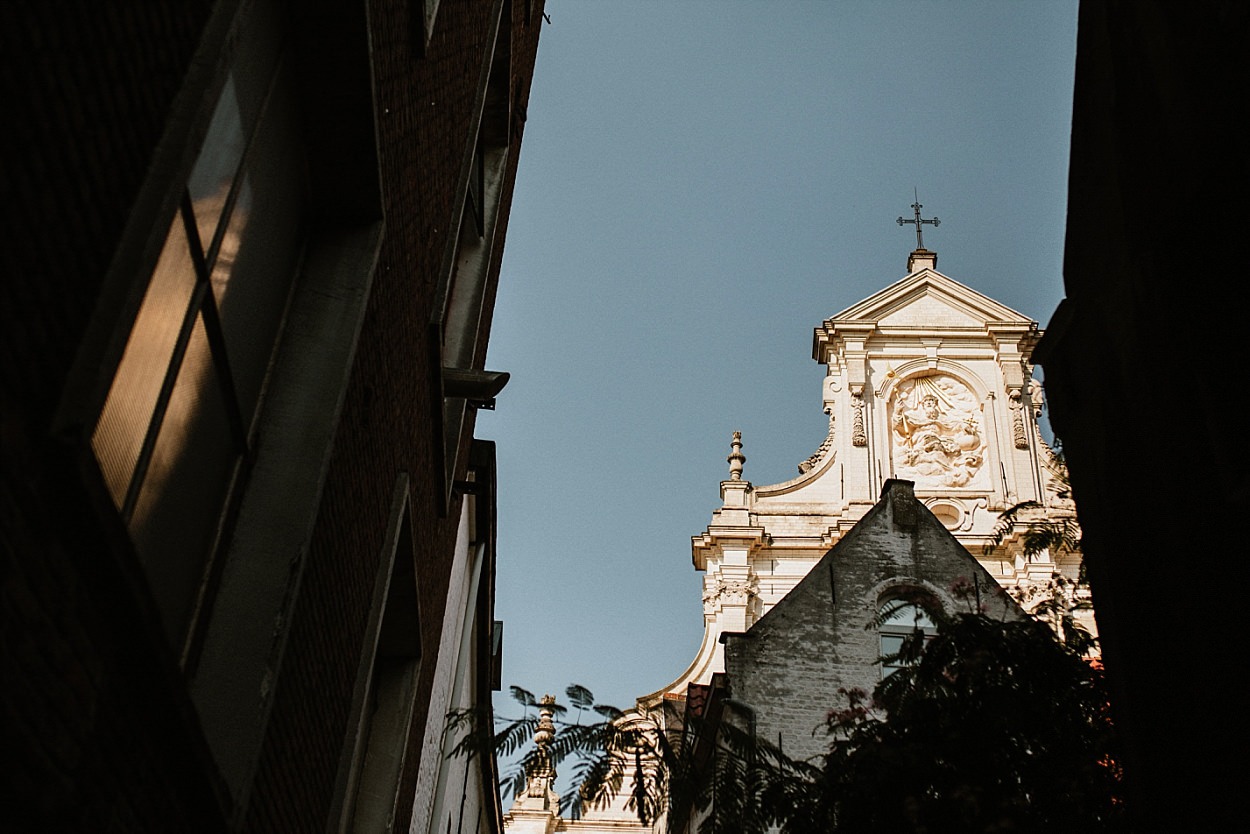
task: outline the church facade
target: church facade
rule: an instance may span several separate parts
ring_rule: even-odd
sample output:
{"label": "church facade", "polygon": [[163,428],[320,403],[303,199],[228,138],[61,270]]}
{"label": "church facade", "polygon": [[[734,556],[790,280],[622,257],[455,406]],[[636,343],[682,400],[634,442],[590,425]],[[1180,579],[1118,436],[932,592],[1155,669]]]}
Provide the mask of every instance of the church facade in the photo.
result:
{"label": "church facade", "polygon": [[[1031,352],[1041,334],[1035,321],[937,271],[937,254],[920,247],[909,255],[905,277],[823,321],[813,333],[813,358],[827,369],[819,395],[830,425],[825,439],[788,482],[757,486],[748,479],[743,439],[736,431],[731,440],[728,477],[720,485],[721,501],[705,530],[692,538],[692,565],[703,574],[704,636],[694,660],[671,684],[638,699],[632,719],[665,725],[728,686],[734,700],[753,708],[759,732],[799,759],[823,752],[823,736],[815,731],[843,688],[872,688],[889,670],[879,662],[892,646],[891,621],[866,630],[885,606],[915,599],[954,615],[970,604],[1010,618],[1062,592],[1085,628],[1094,632],[1092,608],[1077,589],[1079,553],[1026,553],[1022,529],[1031,521],[1075,521],[1062,462],[1043,438],[1039,421],[1043,404],[1040,384],[1032,378]],[[620,803],[576,821],[522,811],[528,829],[598,832],[603,825],[628,826],[633,815]],[[1003,511],[1020,506],[1017,529],[1004,533],[998,524]],[[910,631],[925,617],[919,605],[897,630]]]}
{"label": "church facade", "polygon": [[[920,248],[909,255],[907,276],[822,322],[813,333],[813,358],[826,367],[821,400],[830,425],[826,439],[789,482],[757,486],[747,479],[741,436],[733,435],[728,479],[721,483],[722,506],[714,510],[708,527],[691,541],[693,566],[703,572],[704,637],[694,661],[672,684],[639,699],[639,707],[649,712],[665,699],[684,699],[688,684],[708,685],[713,674],[724,670],[723,634],[746,632],[791,592],[819,560],[865,516],[890,478],[912,481],[916,497],[1003,588],[1013,589],[1026,607],[1045,598],[1058,578],[1062,587],[1074,590],[1079,569],[1078,555],[1043,553],[1028,560],[1020,532],[995,543],[996,525],[1003,510],[1029,501],[1037,505],[1024,519],[1075,518],[1075,508],[1064,492],[1062,465],[1042,436],[1038,421],[1043,399],[1028,360],[1040,333],[1037,322],[936,271],[937,254]],[[1092,608],[1084,606],[1082,624],[1093,630]]]}

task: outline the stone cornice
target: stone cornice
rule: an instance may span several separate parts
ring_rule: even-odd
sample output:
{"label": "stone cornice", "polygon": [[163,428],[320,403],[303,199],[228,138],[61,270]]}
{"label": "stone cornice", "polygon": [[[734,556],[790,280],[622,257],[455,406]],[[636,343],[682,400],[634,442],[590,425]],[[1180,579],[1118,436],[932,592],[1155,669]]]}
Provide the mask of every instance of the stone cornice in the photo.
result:
{"label": "stone cornice", "polygon": [[692,560],[696,570],[706,570],[708,556],[715,553],[723,552],[726,546],[746,549],[749,555],[769,542],[770,538],[763,527],[754,526],[714,525],[709,526],[704,533],[692,537]]}

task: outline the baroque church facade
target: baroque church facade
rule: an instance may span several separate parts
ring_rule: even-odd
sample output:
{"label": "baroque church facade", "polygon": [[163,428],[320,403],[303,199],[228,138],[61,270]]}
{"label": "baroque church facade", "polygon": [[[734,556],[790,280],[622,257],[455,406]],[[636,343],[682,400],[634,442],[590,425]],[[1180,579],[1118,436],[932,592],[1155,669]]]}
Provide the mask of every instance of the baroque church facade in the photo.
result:
{"label": "baroque church facade", "polygon": [[[735,433],[729,457],[729,478],[721,483],[722,506],[714,511],[706,530],[692,538],[692,564],[703,573],[704,637],[694,661],[672,684],[639,699],[640,708],[651,710],[663,699],[683,698],[688,684],[707,684],[724,666],[722,634],[745,632],[778,603],[875,504],[888,478],[913,481],[916,496],[1004,588],[1014,589],[1026,605],[1041,598],[1057,576],[1074,587],[1079,567],[1077,556],[1026,558],[1019,533],[989,550],[1001,512],[1024,501],[1039,504],[1032,517],[1075,517],[1075,506],[1063,495],[1062,466],[1040,433],[1041,387],[1032,377],[1029,356],[1040,334],[1037,322],[936,271],[937,254],[921,248],[909,255],[906,277],[825,320],[813,333],[813,358],[826,367],[821,403],[829,419],[829,435],[791,481],[758,487],[747,480],[741,437]],[[1085,610],[1083,624],[1093,630],[1092,609]]]}
{"label": "baroque church facade", "polygon": [[[703,575],[704,637],[693,661],[671,684],[640,698],[628,719],[663,726],[729,686],[735,699],[754,703],[762,730],[800,759],[823,751],[823,737],[811,734],[843,686],[871,688],[885,672],[878,659],[888,651],[889,629],[864,630],[887,602],[914,595],[953,614],[967,602],[969,586],[981,606],[1010,617],[1063,593],[1081,625],[1095,633],[1092,606],[1077,585],[1080,554],[1043,552],[1026,558],[1022,530],[1030,520],[1075,521],[1061,461],[1044,439],[1038,422],[1044,401],[1029,358],[1041,333],[1035,321],[937,271],[937,254],[920,247],[909,255],[905,277],[823,321],[813,333],[813,359],[826,367],[820,401],[829,421],[828,435],[790,481],[756,486],[747,477],[743,438],[735,431],[731,442],[728,477],[720,485],[721,504],[702,533],[692,537],[692,562]],[[504,818],[509,832],[569,830],[597,834],[639,824],[622,800],[577,820],[561,820],[542,785],[533,785]],[[1015,530],[1002,536],[996,528],[1003,510],[1028,503]],[[790,673],[810,657],[835,658],[819,670]],[[783,684],[791,677],[805,680],[798,690]]]}

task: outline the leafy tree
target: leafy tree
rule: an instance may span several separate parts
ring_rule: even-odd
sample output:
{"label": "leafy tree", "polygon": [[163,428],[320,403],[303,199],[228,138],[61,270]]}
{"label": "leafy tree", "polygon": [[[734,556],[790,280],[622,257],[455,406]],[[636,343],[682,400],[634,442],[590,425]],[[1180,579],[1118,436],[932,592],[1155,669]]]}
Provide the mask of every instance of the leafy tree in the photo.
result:
{"label": "leafy tree", "polygon": [[[1017,528],[1023,527],[1023,554],[1026,560],[1032,560],[1044,552],[1049,552],[1054,560],[1059,561],[1064,554],[1082,554],[1082,531],[1075,517],[1068,515],[1054,517],[1044,514],[1045,505],[1037,501],[1029,500],[1015,504],[1001,513],[991,533],[990,541],[982,549],[987,556],[1003,544]],[[1061,449],[1050,453],[1046,468],[1051,474],[1050,490],[1062,501],[1071,502],[1073,498],[1067,466]]]}
{"label": "leafy tree", "polygon": [[[571,786],[560,795],[560,814],[570,819],[579,817],[583,807],[601,807],[620,794],[624,786],[630,789],[627,805],[645,824],[653,820],[660,810],[667,770],[655,767],[654,727],[629,722],[625,713],[614,706],[596,703],[592,691],[576,683],[565,688],[569,707],[548,696],[540,699],[519,686],[510,686],[511,697],[522,709],[521,716],[495,720],[499,727],[492,727],[491,712],[484,709],[455,711],[449,715],[447,733],[456,740],[451,755],[496,755],[504,759],[524,751],[501,776],[501,794],[506,802],[526,789],[527,774],[550,771],[553,775],[565,765],[571,766]],[[541,713],[545,708],[551,716],[550,740],[534,743],[542,725]]]}
{"label": "leafy tree", "polygon": [[1047,625],[1033,618],[1006,623],[977,612],[936,618],[937,636],[915,632],[892,659],[904,664],[869,693],[859,690],[838,692],[843,704],[828,715],[829,753],[809,762],[791,761],[777,748],[727,720],[693,731],[714,737],[715,755],[692,780],[674,780],[670,796],[676,832],[687,823],[701,834],[745,834],[773,829],[785,832],[1114,832],[1125,830],[1119,751],[1101,671],[1056,638]]}
{"label": "leafy tree", "polygon": [[[1044,553],[1049,553],[1052,560],[1058,563],[1070,554],[1080,558],[1080,568],[1075,581],[1058,574],[1028,599],[1019,588],[1007,589],[1018,602],[1038,618],[1049,624],[1061,641],[1080,654],[1088,654],[1097,644],[1097,640],[1076,619],[1078,588],[1087,588],[1081,527],[1073,514],[1048,515],[1044,504],[1030,500],[1013,505],[1001,513],[982,552],[989,556],[1020,528],[1025,561],[1031,561]],[[1067,468],[1061,450],[1051,453],[1047,468],[1053,477],[1049,486],[1057,498],[1070,502],[1072,495]]]}
{"label": "leafy tree", "polygon": [[[578,714],[591,711],[602,720],[584,724],[565,707],[549,755],[574,764],[574,786],[560,802],[566,816],[575,816],[582,803],[593,807],[628,789],[628,803],[646,824],[667,809],[671,832],[689,825],[700,834],[746,834],[775,828],[783,832],[1116,832],[1125,829],[1117,744],[1101,672],[1055,638],[1049,627],[1035,619],[1004,623],[977,612],[937,618],[937,636],[905,641],[898,657],[906,664],[869,693],[840,691],[844,705],[828,713],[829,753],[812,762],[795,761],[730,719],[711,722],[694,719],[669,734],[625,721],[622,711],[596,704],[585,687],[570,687],[567,693]],[[515,753],[532,734],[537,720],[527,712],[494,735],[493,743],[503,754]],[[512,696],[528,710],[538,704],[530,693],[515,687]],[[509,781],[510,794],[523,789],[524,775],[518,770]],[[521,763],[533,768],[538,747],[532,747]]]}
{"label": "leafy tree", "polygon": [[[576,816],[582,806],[597,807],[628,790],[627,804],[646,825],[667,811],[668,830],[707,834],[754,834],[772,829],[787,832],[1117,832],[1125,829],[1119,752],[1102,673],[1036,618],[1003,623],[975,610],[953,616],[934,615],[937,635],[912,634],[894,657],[902,666],[869,692],[841,691],[828,717],[829,753],[810,761],[793,761],[778,747],[754,736],[748,723],[736,721],[733,701],[725,701],[724,714],[666,722],[668,731],[595,701],[587,689],[576,685],[565,691],[576,713],[556,704],[559,721],[550,743],[531,746],[506,784],[513,796],[525,786],[524,768],[541,768],[545,760],[573,763],[574,786],[560,800],[564,816]],[[516,686],[511,693],[527,714],[480,738],[486,748],[511,756],[533,739],[538,720],[529,712],[540,703]]]}
{"label": "leafy tree", "polygon": [[833,742],[808,795],[805,823],[822,821],[827,831],[960,831],[967,832],[1116,831],[1124,828],[1118,747],[1101,672],[1054,638],[1048,626],[1034,619],[1004,623],[978,613],[940,619],[937,636],[925,643],[917,661],[883,680],[871,697],[861,692],[844,693],[849,705],[830,714],[827,726]]}

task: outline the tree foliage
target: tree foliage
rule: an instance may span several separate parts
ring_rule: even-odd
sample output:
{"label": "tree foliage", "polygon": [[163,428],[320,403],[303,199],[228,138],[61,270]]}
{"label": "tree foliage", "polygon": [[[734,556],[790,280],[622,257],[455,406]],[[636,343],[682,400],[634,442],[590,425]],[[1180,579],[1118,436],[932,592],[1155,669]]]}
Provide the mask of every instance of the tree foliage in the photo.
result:
{"label": "tree foliage", "polygon": [[841,690],[825,725],[830,741],[829,753],[809,762],[790,761],[778,747],[751,735],[748,728],[723,720],[694,732],[715,735],[715,753],[699,772],[672,783],[672,820],[702,834],[753,834],[771,829],[786,832],[1114,832],[1125,830],[1119,752],[1101,671],[1055,638],[1049,627],[1035,619],[1003,622],[977,612],[937,618],[937,636],[906,641],[897,658],[908,664],[882,681],[872,693]]}
{"label": "tree foliage", "polygon": [[[754,736],[749,723],[736,719],[732,700],[721,715],[669,723],[667,733],[646,721],[597,703],[585,687],[570,687],[566,694],[574,710],[562,709],[550,754],[555,761],[571,763],[575,786],[562,797],[563,814],[574,817],[582,807],[599,807],[625,791],[626,805],[648,824],[667,811],[669,831],[690,830],[705,834],[754,834],[772,829],[787,832],[1116,832],[1124,829],[1118,743],[1111,721],[1102,673],[1036,618],[1005,622],[976,612],[935,618],[937,635],[906,640],[897,657],[905,664],[872,691],[839,691],[824,728],[830,739],[829,753],[810,761],[793,761],[778,747]],[[528,713],[506,723],[488,742],[503,754],[515,753],[533,735],[535,698],[514,687],[513,697]],[[524,772],[517,768],[506,787],[513,796],[524,787]],[[533,761],[533,748],[521,759],[522,768]]]}
{"label": "tree foliage", "polygon": [[[1000,514],[983,549],[983,555],[990,556],[1019,529],[1023,558],[1028,562],[1047,552],[1052,561],[1059,562],[1067,556],[1076,556],[1079,560],[1079,569],[1075,580],[1056,573],[1041,589],[1012,588],[1007,591],[1024,607],[1039,619],[1049,624],[1061,641],[1078,654],[1088,654],[1097,644],[1097,640],[1076,618],[1078,589],[1087,588],[1082,533],[1081,528],[1075,516],[1068,514],[1047,514],[1045,505],[1036,501],[1024,501],[1008,508]],[[1072,502],[1072,494],[1067,467],[1061,450],[1051,453],[1047,468],[1051,475],[1048,487],[1059,500]]]}
{"label": "tree foliage", "polygon": [[[554,764],[571,764],[572,787],[561,796],[562,815],[576,817],[583,808],[600,808],[622,795],[644,825],[667,813],[667,830],[717,834],[839,832],[1115,832],[1126,830],[1118,744],[1101,669],[1085,658],[1097,641],[1074,620],[1075,583],[1058,575],[1030,601],[1033,615],[1019,621],[999,621],[970,604],[970,612],[953,616],[932,612],[937,635],[915,631],[886,662],[900,666],[871,692],[839,690],[823,730],[829,737],[828,753],[809,761],[793,761],[780,747],[758,737],[731,699],[717,715],[669,715],[659,724],[596,702],[590,690],[576,684],[565,689],[570,708],[554,703],[557,729],[546,753]],[[1081,528],[1072,515],[1048,515],[1043,504],[1027,501],[1003,511],[986,547],[987,554],[1018,533],[1026,561],[1048,552],[1054,561],[1071,554],[1082,557]],[[526,712],[492,733],[471,732],[457,749],[480,748],[511,757],[533,739],[539,701],[528,691],[513,686],[512,697]],[[519,794],[539,752],[532,745],[503,781],[504,796]],[[1072,499],[1062,453],[1052,456],[1050,487],[1060,499]],[[867,627],[878,628],[893,611],[882,611]],[[473,724],[462,714],[452,724]]]}
{"label": "tree foliage", "polygon": [[[1065,554],[1082,554],[1082,531],[1075,517],[1070,515],[1052,516],[1045,514],[1045,505],[1037,501],[1028,500],[1009,507],[999,515],[988,542],[983,548],[983,554],[989,555],[1000,546],[1019,528],[1023,528],[1021,540],[1024,558],[1029,561],[1048,551],[1056,562]],[[1047,469],[1051,475],[1049,489],[1062,501],[1072,501],[1072,493],[1067,466],[1061,450],[1051,454]]]}
{"label": "tree foliage", "polygon": [[[650,727],[627,723],[623,712],[614,706],[596,703],[592,691],[575,683],[564,690],[569,706],[553,701],[545,704],[521,686],[510,686],[510,695],[523,712],[520,716],[504,719],[492,727],[491,710],[460,710],[449,714],[447,733],[454,743],[450,755],[495,755],[506,760],[524,751],[500,777],[500,790],[505,801],[522,793],[526,787],[527,775],[544,763],[559,771],[568,768],[571,786],[560,797],[560,814],[576,819],[584,808],[602,807],[627,788],[630,792],[627,806],[644,821],[654,820],[663,799],[666,781],[651,766],[656,748]],[[551,741],[541,746],[533,743],[542,707],[552,710],[555,729]]]}
{"label": "tree foliage", "polygon": [[940,621],[938,635],[926,643],[917,662],[886,678],[873,693],[845,693],[848,705],[831,713],[827,724],[833,742],[812,788],[809,818],[825,821],[824,831],[1117,831],[1123,826],[1118,747],[1101,672],[1055,639],[1048,626],[1033,619],[1004,623],[980,614],[964,614]]}

